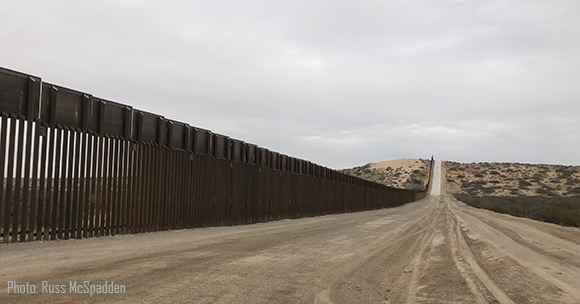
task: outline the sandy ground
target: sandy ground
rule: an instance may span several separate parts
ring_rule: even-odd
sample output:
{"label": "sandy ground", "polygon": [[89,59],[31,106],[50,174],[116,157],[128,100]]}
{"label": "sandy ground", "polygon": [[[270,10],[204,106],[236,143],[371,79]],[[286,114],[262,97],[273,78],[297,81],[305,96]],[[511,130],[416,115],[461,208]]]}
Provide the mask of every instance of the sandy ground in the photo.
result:
{"label": "sandy ground", "polygon": [[[472,208],[444,194],[396,208],[241,226],[173,231],[95,239],[0,245],[0,291],[0,303],[338,303],[580,303],[580,230]],[[35,283],[44,280],[55,282],[70,280],[113,280],[127,284],[127,295],[89,297],[85,295],[8,295],[6,285],[9,280]]]}

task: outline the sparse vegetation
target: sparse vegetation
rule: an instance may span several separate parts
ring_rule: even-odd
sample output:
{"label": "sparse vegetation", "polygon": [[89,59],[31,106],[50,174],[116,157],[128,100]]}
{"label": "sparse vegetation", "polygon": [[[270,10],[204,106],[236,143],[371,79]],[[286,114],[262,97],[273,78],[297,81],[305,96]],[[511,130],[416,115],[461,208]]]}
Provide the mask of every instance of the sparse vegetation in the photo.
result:
{"label": "sparse vegetation", "polygon": [[516,216],[529,218],[569,226],[580,227],[580,167],[564,166],[497,163],[464,164],[452,162],[446,162],[448,191],[458,199],[474,207],[487,209]]}
{"label": "sparse vegetation", "polygon": [[564,197],[557,197],[549,198],[537,196],[475,196],[463,194],[456,194],[455,197],[459,200],[474,207],[487,209],[520,217],[525,217],[567,226],[580,227],[580,196]]}
{"label": "sparse vegetation", "polygon": [[407,160],[405,166],[392,166],[381,164],[385,166],[378,166],[382,163],[372,164],[368,164],[358,167],[341,170],[345,173],[375,182],[384,184],[390,187],[413,190],[424,190],[427,183],[428,168],[429,160]]}

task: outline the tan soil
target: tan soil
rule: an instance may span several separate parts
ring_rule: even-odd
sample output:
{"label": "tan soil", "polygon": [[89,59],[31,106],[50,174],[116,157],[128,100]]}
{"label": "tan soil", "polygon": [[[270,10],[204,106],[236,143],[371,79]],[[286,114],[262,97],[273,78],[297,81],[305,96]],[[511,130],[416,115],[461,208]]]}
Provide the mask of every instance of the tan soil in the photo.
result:
{"label": "tan soil", "polygon": [[[444,194],[396,208],[282,221],[251,225],[162,232],[95,239],[0,245],[0,303],[363,303],[580,303],[580,229],[568,228],[472,208]],[[127,296],[29,296],[7,295],[5,287],[8,280],[37,282],[43,280],[113,280],[127,283]]]}

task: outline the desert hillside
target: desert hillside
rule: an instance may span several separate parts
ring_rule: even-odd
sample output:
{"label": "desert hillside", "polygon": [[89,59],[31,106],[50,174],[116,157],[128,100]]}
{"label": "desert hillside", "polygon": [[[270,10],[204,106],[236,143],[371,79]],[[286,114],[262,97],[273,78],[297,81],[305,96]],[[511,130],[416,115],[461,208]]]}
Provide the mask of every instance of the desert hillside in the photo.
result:
{"label": "desert hillside", "polygon": [[427,183],[429,161],[417,159],[403,159],[399,160],[388,160],[375,163],[371,163],[361,166],[342,170],[344,173],[363,178],[375,182],[381,183],[394,188],[417,190],[423,190]]}
{"label": "desert hillside", "polygon": [[580,195],[580,167],[576,166],[549,165],[539,164],[501,163],[469,163],[445,162],[447,182],[447,191],[453,194],[466,194],[474,196],[502,196],[506,197],[529,196],[552,197],[567,197]]}
{"label": "desert hillside", "polygon": [[509,163],[469,163],[445,162],[444,167],[446,178],[446,190],[460,200],[474,207],[483,208],[503,213],[545,221],[562,225],[580,227],[580,167],[574,166]]}

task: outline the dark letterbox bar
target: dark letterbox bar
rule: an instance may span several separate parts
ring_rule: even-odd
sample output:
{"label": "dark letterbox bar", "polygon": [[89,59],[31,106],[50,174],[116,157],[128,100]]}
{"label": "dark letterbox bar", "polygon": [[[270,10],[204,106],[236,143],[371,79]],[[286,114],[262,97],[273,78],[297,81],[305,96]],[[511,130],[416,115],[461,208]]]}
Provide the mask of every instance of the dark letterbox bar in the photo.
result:
{"label": "dark letterbox bar", "polygon": [[6,69],[0,68],[0,112],[10,116],[24,118],[31,120],[35,120],[39,119],[39,105],[41,78]]}

